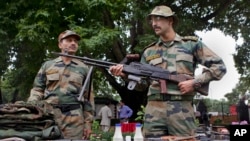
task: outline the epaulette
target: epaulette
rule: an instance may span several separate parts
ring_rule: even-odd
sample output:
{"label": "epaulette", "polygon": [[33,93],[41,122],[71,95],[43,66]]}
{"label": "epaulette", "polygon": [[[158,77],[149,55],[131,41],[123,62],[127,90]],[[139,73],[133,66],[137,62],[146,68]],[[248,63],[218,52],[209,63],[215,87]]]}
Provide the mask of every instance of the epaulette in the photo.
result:
{"label": "epaulette", "polygon": [[142,53],[148,48],[155,45],[157,42],[158,41],[156,41],[152,43],[143,48],[142,52],[141,52],[140,56],[142,56]]}
{"label": "epaulette", "polygon": [[195,36],[185,36],[181,38],[183,39],[181,40],[188,41],[189,40],[194,41],[198,41],[199,38]]}
{"label": "epaulette", "polygon": [[149,47],[154,46],[157,42],[156,41],[146,46],[143,50],[144,50]]}

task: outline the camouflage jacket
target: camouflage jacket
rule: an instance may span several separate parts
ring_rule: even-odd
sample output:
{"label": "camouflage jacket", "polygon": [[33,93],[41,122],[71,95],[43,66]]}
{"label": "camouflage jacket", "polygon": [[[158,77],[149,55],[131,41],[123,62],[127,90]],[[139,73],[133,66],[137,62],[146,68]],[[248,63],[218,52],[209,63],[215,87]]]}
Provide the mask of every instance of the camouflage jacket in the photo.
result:
{"label": "camouflage jacket", "polygon": [[[71,63],[67,65],[64,64],[60,56],[59,58],[45,62],[40,69],[34,81],[33,88],[31,89],[30,96],[27,101],[35,101],[44,100],[48,103],[53,104],[79,104],[79,102],[77,98],[81,92],[82,86],[89,70],[88,66],[86,65],[82,62],[76,59],[72,59]],[[93,120],[93,109],[89,108],[88,107],[89,110],[87,114],[89,117],[85,117],[87,123],[91,122],[93,122],[89,120]],[[86,101],[87,97],[87,91],[84,95]],[[89,103],[95,103],[93,102],[89,101],[91,102]]]}
{"label": "camouflage jacket", "polygon": [[[159,41],[152,44],[145,48],[145,49],[141,56],[141,63],[145,63],[154,65],[166,69],[174,74],[186,74],[195,77],[195,81],[203,84],[209,82],[213,80],[219,80],[223,77],[226,72],[226,68],[224,63],[222,59],[218,56],[203,43],[195,37],[181,37],[177,33],[175,39],[171,42],[162,42],[159,38]],[[167,82],[167,93],[175,95],[182,95],[176,83]],[[148,95],[155,94],[160,94],[160,86],[158,81],[152,81],[149,87]],[[206,67],[205,71],[201,74],[194,76],[195,70],[198,64]],[[192,96],[195,93],[191,93]]]}

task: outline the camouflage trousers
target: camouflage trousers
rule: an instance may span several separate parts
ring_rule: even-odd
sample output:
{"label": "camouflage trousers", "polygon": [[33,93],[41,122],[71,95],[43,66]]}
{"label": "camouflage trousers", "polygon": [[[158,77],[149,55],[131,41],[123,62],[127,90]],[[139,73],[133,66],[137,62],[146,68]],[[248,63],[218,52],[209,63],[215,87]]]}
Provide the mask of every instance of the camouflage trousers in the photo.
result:
{"label": "camouflage trousers", "polygon": [[81,139],[83,138],[84,122],[83,112],[81,108],[73,110],[71,110],[67,112],[62,113],[60,109],[55,109],[55,120],[59,127],[63,135],[63,138],[66,139]]}
{"label": "camouflage trousers", "polygon": [[194,136],[195,134],[196,126],[195,121],[195,117],[192,105],[191,106],[191,101],[148,101],[148,102],[145,108],[144,123],[143,129],[143,133],[145,137],[158,137],[172,135],[172,136],[183,137]]}

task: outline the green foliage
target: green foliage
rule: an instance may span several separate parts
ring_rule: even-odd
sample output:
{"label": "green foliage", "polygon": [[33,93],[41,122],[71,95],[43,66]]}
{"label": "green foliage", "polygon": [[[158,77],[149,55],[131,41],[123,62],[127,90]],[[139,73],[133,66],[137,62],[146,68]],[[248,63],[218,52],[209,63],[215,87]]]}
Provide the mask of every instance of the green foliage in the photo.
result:
{"label": "green foliage", "polygon": [[108,141],[111,141],[114,134],[114,131],[110,130],[112,131],[105,132],[101,131],[101,129],[100,125],[98,121],[94,120],[92,126],[92,133],[90,137],[90,140],[93,141],[97,141],[104,140],[104,139]]}
{"label": "green foliage", "polygon": [[198,118],[195,118],[195,125],[198,127],[200,125],[199,120]]}
{"label": "green foliage", "polygon": [[145,112],[145,108],[142,104],[140,107],[142,109],[137,112],[137,116],[135,120],[138,121],[142,121],[144,117]]}
{"label": "green foliage", "polygon": [[214,125],[221,125],[222,123],[222,119],[218,119],[220,118],[216,119],[214,122]]}

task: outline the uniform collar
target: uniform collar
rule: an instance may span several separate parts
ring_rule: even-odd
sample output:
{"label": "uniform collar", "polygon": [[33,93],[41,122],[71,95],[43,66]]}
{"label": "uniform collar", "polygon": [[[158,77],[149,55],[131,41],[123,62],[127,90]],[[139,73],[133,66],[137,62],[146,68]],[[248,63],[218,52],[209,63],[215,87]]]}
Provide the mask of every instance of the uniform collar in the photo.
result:
{"label": "uniform collar", "polygon": [[[73,58],[71,61],[71,63],[78,64],[80,63],[80,60]],[[56,58],[55,61],[55,62],[60,63],[58,62],[63,62],[62,58],[60,56]]]}
{"label": "uniform collar", "polygon": [[164,42],[159,38],[157,43],[156,44],[160,46],[162,46],[162,45],[166,47],[171,47],[169,46],[173,45],[174,42],[180,42],[182,40],[181,36],[176,33],[176,35],[173,41],[165,42]]}

